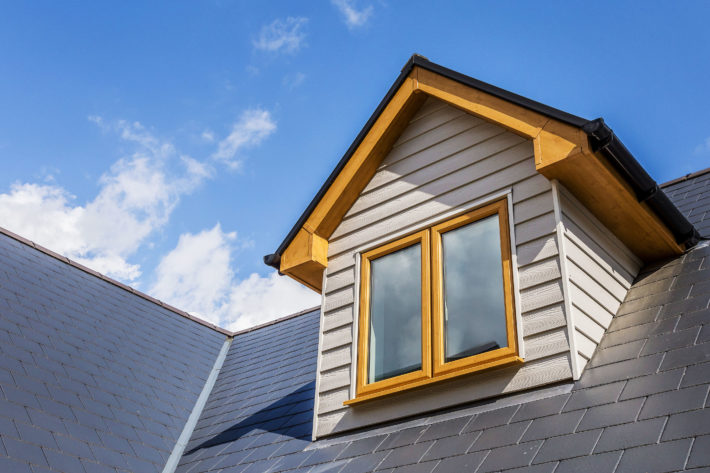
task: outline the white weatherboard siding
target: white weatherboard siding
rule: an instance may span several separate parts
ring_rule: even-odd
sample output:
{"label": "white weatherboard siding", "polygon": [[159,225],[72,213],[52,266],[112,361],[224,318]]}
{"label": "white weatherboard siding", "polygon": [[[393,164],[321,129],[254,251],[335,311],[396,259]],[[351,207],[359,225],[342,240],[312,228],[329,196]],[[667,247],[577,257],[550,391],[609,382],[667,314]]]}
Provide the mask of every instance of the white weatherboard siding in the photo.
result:
{"label": "white weatherboard siding", "polygon": [[579,372],[581,374],[622,302],[639,271],[642,263],[632,252],[607,229],[575,198],[558,183],[561,218],[564,229],[564,243],[570,302],[574,331],[574,342]]}
{"label": "white weatherboard siding", "polygon": [[[563,380],[572,377],[551,186],[548,180],[535,171],[532,142],[434,99],[429,99],[418,112],[329,240],[328,266],[324,280],[321,356],[314,431],[315,436],[322,436],[431,410]],[[457,209],[507,190],[511,189],[516,246],[518,277],[514,287],[519,290],[525,362],[520,366],[476,374],[363,405],[344,407],[343,402],[351,398],[356,286],[355,253],[375,242],[387,239]]]}

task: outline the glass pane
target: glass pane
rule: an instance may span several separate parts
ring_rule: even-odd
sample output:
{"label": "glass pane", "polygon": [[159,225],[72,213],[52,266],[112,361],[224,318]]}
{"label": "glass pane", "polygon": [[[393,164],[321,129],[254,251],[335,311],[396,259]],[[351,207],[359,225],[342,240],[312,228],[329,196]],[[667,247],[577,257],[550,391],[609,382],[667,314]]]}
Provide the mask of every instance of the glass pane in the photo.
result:
{"label": "glass pane", "polygon": [[371,261],[369,353],[368,382],[374,382],[421,369],[421,244],[416,244],[381,257]]}
{"label": "glass pane", "polygon": [[506,328],[499,227],[499,218],[497,214],[442,234],[443,271],[445,332],[445,357],[448,362],[498,348],[507,346]]}

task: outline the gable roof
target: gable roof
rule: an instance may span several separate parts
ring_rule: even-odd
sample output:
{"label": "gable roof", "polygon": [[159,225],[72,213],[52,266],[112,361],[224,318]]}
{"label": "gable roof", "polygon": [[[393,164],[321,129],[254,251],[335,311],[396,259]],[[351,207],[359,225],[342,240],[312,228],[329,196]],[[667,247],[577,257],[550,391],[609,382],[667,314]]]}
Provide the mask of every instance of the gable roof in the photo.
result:
{"label": "gable roof", "polygon": [[[659,189],[659,187],[602,119],[590,121],[504,90],[435,64],[418,55],[413,55],[363,128],[299,219],[275,252],[264,257],[264,262],[319,292],[322,269],[327,266],[327,240],[362,188],[366,185],[379,162],[428,94],[501,125],[535,141],[536,168],[548,178],[560,180],[570,189],[627,245],[647,261],[681,253],[684,248],[692,247],[698,240],[697,231]],[[605,192],[598,192],[601,185]]]}

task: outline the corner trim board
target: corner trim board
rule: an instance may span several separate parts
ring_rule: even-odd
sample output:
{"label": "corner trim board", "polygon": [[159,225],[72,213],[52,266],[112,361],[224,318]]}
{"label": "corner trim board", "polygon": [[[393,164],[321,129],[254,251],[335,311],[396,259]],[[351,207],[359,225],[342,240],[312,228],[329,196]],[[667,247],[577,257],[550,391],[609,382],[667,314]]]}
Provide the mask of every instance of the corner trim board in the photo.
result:
{"label": "corner trim board", "polygon": [[566,317],[567,333],[570,352],[570,359],[572,370],[574,380],[578,380],[581,375],[578,358],[579,355],[576,348],[575,327],[571,305],[571,299],[569,285],[569,275],[567,265],[567,261],[565,239],[566,238],[564,224],[561,217],[561,207],[559,195],[559,189],[560,183],[556,180],[552,180],[551,183],[556,229],[556,233],[558,248],[558,256],[560,264],[560,269],[564,302],[564,309]]}

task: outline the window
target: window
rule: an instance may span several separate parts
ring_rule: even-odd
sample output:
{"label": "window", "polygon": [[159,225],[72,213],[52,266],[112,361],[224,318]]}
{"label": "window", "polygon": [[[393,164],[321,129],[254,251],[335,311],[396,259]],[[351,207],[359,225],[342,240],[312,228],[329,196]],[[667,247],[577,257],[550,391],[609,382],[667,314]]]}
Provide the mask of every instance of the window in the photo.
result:
{"label": "window", "polygon": [[515,328],[507,201],[503,199],[363,253],[361,257],[356,398],[345,404],[349,404],[476,371],[522,361],[518,356]]}

